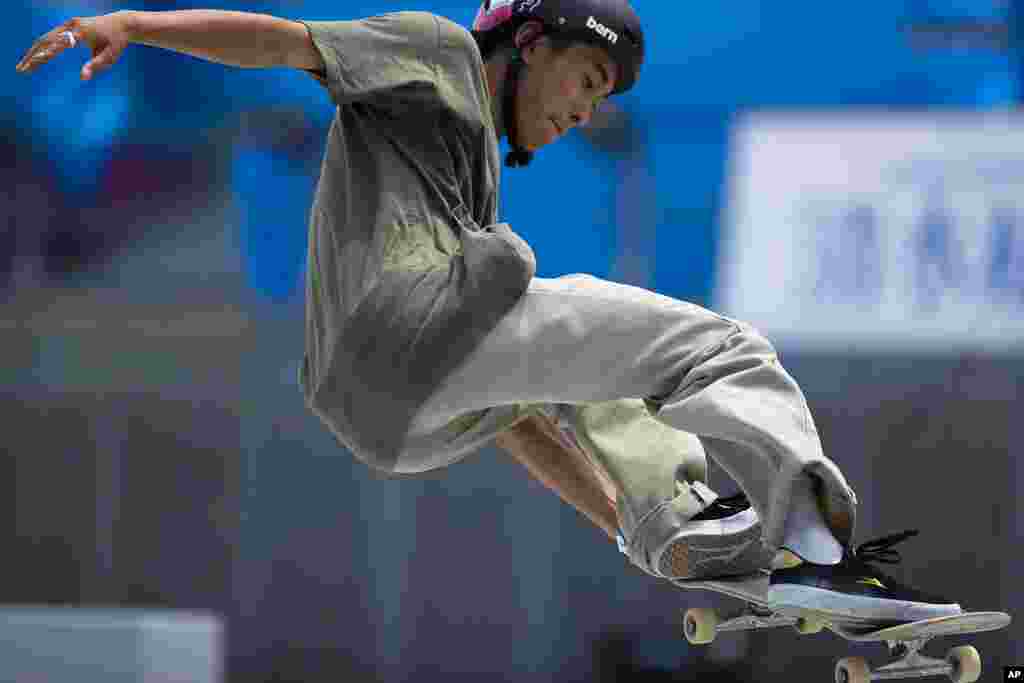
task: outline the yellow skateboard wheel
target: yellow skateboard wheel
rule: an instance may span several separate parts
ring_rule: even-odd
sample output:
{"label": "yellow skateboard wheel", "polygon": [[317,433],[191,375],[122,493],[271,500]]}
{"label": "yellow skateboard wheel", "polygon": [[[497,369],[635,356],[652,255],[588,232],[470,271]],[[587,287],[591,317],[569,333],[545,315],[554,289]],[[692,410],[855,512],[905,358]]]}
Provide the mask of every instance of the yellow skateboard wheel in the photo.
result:
{"label": "yellow skateboard wheel", "polygon": [[951,649],[945,659],[953,667],[949,677],[953,683],[974,683],[980,679],[981,667],[981,660],[978,652],[973,646],[964,646]]}
{"label": "yellow skateboard wheel", "polygon": [[835,673],[835,683],[870,683],[871,679],[871,671],[867,661],[863,658],[859,657],[840,659],[836,666]]}
{"label": "yellow skateboard wheel", "polygon": [[684,635],[689,643],[697,645],[709,644],[715,639],[717,627],[720,621],[717,613],[714,609],[706,608],[692,608],[687,610],[684,616]]}
{"label": "yellow skateboard wheel", "polygon": [[826,624],[823,620],[811,617],[799,617],[794,627],[798,633],[805,635],[820,633],[824,628]]}

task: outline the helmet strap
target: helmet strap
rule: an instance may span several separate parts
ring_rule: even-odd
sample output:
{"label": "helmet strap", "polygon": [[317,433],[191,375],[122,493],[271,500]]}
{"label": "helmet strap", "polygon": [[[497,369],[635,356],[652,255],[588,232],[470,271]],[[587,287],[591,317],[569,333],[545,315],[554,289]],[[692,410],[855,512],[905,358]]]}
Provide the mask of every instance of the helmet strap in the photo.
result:
{"label": "helmet strap", "polygon": [[505,165],[510,168],[524,167],[532,161],[534,154],[518,145],[518,125],[515,108],[515,103],[518,81],[525,63],[518,49],[509,64],[503,86],[503,111],[502,116],[511,150],[506,156]]}

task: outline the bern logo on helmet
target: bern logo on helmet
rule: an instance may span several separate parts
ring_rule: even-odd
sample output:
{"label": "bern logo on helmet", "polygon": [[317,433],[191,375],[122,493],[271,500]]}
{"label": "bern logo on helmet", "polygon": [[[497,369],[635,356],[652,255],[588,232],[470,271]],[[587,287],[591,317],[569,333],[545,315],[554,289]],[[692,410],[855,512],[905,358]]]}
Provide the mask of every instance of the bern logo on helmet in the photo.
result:
{"label": "bern logo on helmet", "polygon": [[618,34],[597,21],[593,16],[590,16],[585,24],[588,29],[593,29],[597,34],[606,39],[612,44],[616,44],[618,39]]}

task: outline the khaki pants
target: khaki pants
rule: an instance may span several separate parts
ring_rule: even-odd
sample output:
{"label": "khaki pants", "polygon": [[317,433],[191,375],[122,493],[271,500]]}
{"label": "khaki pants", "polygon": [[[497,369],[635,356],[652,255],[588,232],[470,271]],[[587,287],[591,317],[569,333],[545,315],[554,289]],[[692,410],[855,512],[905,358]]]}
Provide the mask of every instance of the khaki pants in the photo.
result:
{"label": "khaki pants", "polygon": [[587,452],[619,489],[618,511],[623,533],[636,549],[651,548],[712,501],[694,483],[706,481],[706,453],[742,487],[763,522],[765,548],[777,550],[784,534],[795,480],[805,475],[814,479],[817,499],[839,541],[849,546],[854,531],[856,496],[834,463],[825,457],[803,393],[781,365],[771,344],[749,326],[688,303],[638,288],[578,274],[554,279],[534,278],[522,298],[418,412],[395,471],[413,473],[443,467],[473,452],[533,410],[557,411]]}

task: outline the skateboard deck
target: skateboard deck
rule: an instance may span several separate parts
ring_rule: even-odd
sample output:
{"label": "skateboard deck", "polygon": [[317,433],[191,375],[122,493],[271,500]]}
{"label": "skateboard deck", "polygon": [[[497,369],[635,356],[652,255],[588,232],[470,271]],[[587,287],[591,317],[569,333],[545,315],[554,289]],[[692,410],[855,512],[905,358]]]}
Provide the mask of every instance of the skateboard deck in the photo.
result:
{"label": "skateboard deck", "polygon": [[790,626],[802,634],[813,634],[825,629],[850,642],[884,642],[888,646],[890,663],[873,669],[863,657],[845,658],[836,663],[834,680],[838,683],[867,683],[871,681],[946,675],[955,683],[972,683],[980,678],[981,664],[979,652],[972,645],[950,649],[944,659],[931,658],[920,652],[932,638],[997,630],[1008,626],[1012,618],[1003,612],[972,612],[893,625],[882,624],[866,619],[831,616],[807,610],[774,610],[766,600],[770,574],[763,572],[754,575],[711,581],[673,581],[677,587],[688,590],[703,590],[722,594],[746,604],[741,610],[721,614],[713,609],[691,608],[684,613],[684,635],[691,644],[708,644],[720,633]]}

